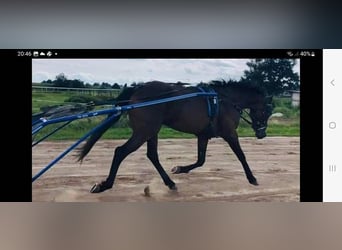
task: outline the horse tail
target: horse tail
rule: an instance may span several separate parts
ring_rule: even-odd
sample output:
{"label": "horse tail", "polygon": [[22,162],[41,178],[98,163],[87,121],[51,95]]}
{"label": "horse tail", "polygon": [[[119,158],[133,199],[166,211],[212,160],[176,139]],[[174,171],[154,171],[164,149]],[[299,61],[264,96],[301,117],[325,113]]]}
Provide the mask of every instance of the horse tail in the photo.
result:
{"label": "horse tail", "polygon": [[[113,115],[111,114],[103,121],[102,122],[98,130],[90,136],[86,142],[80,149],[78,157],[78,161],[82,161],[85,156],[89,153],[91,149],[94,145],[107,130],[112,126],[120,119],[121,115],[121,113],[116,116],[113,118],[109,118]],[[124,105],[128,103],[129,103],[129,99],[132,95],[134,93],[135,89],[134,87],[125,87],[123,90],[115,100],[115,103],[120,103],[120,105]]]}

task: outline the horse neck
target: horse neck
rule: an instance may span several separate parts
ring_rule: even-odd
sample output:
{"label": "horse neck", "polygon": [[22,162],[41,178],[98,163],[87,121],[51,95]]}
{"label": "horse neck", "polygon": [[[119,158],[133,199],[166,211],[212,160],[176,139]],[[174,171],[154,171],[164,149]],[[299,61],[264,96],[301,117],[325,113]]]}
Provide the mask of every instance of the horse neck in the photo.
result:
{"label": "horse neck", "polygon": [[259,97],[260,96],[250,91],[245,91],[242,89],[228,88],[230,89],[223,90],[223,91],[218,91],[218,92],[220,96],[220,92],[222,93],[222,96],[228,98],[230,102],[231,102],[236,105],[237,105],[241,108],[251,108],[257,101]]}

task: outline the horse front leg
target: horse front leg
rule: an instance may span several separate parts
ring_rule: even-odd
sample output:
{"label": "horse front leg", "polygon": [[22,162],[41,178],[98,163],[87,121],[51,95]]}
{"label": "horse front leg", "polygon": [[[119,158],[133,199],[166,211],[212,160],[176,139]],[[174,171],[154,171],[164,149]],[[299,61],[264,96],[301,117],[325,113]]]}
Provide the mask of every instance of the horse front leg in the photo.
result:
{"label": "horse front leg", "polygon": [[171,171],[174,174],[184,173],[188,173],[189,172],[195,168],[199,167],[203,165],[205,161],[207,146],[208,142],[208,138],[204,136],[199,135],[198,137],[197,135],[197,139],[198,157],[197,162],[193,164],[185,166],[177,166],[172,168]]}
{"label": "horse front leg", "polygon": [[224,140],[227,141],[233,151],[238,158],[242,165],[249,183],[254,185],[258,185],[258,183],[256,179],[253,175],[251,170],[246,160],[245,154],[243,152],[240,145],[237,134],[235,132],[233,135],[227,136],[224,137]]}
{"label": "horse front leg", "polygon": [[173,190],[177,190],[176,184],[172,181],[160,163],[158,155],[158,136],[154,136],[154,137],[148,140],[147,143],[147,155],[148,159],[152,162],[154,166],[157,170],[163,180],[165,185],[169,187],[169,189]]}

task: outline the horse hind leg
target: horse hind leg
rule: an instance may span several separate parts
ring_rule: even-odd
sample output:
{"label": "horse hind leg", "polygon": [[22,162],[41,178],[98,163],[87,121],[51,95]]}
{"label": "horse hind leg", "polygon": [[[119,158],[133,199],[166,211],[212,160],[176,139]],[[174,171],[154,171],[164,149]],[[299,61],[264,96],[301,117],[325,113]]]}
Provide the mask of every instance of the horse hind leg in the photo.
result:
{"label": "horse hind leg", "polygon": [[146,138],[144,137],[138,136],[137,134],[133,134],[131,138],[124,144],[120,146],[115,149],[115,153],[113,157],[112,164],[110,169],[109,174],[106,180],[95,184],[90,191],[92,193],[99,193],[111,188],[113,186],[119,166],[124,159],[131,153],[135,151],[146,142]]}
{"label": "horse hind leg", "polygon": [[165,185],[169,187],[169,189],[173,190],[177,190],[176,184],[173,182],[165,171],[161,164],[160,165],[157,149],[158,141],[158,137],[156,136],[147,141],[147,155],[148,159],[152,162],[155,167],[163,180]]}
{"label": "horse hind leg", "polygon": [[172,174],[187,173],[194,169],[203,165],[205,161],[206,153],[208,142],[208,138],[205,136],[201,136],[201,135],[197,137],[197,141],[198,157],[197,162],[193,164],[185,166],[176,166],[171,169]]}

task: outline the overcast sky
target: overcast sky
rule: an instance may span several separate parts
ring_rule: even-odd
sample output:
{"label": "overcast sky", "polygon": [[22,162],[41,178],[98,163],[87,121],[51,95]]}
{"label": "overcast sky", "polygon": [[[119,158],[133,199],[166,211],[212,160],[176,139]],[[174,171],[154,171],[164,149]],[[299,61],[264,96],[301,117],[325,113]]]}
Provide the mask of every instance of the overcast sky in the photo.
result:
{"label": "overcast sky", "polygon": [[[64,73],[68,79],[78,79],[86,83],[92,84],[96,82],[100,83],[105,82],[109,83],[128,84],[156,80],[170,82],[178,82],[176,81],[191,83],[208,82],[212,80],[219,80],[223,79],[227,80],[232,79],[238,80],[247,68],[246,63],[249,59],[32,59],[32,82],[39,82],[50,79],[53,81],[58,74]],[[299,63],[297,63],[294,70],[299,72]]]}

